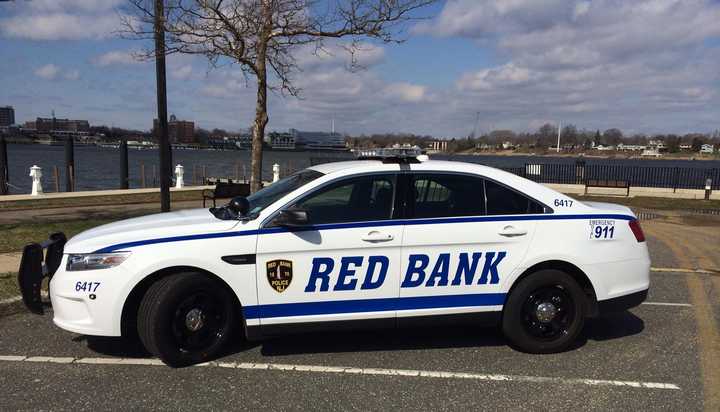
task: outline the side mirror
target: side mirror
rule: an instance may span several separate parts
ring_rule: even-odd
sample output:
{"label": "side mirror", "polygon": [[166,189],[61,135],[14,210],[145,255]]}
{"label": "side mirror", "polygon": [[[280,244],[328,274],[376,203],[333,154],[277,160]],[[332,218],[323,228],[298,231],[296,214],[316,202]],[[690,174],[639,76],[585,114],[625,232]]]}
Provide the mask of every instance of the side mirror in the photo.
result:
{"label": "side mirror", "polygon": [[245,216],[248,212],[250,207],[249,202],[246,198],[242,196],[238,196],[231,199],[227,206],[227,208],[238,216]]}
{"label": "side mirror", "polygon": [[305,226],[309,224],[308,214],[307,211],[300,209],[287,209],[285,210],[281,210],[277,216],[273,219],[273,224],[277,226],[292,227],[300,227]]}

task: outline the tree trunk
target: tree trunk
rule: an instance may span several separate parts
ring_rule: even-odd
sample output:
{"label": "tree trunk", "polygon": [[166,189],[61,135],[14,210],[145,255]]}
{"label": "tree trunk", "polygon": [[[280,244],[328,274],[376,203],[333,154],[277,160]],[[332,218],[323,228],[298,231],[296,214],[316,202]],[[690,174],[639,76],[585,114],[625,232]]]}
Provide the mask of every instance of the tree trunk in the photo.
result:
{"label": "tree trunk", "polygon": [[255,66],[257,78],[257,90],[256,113],[253,128],[250,189],[252,194],[261,189],[262,182],[262,157],[265,128],[268,122],[267,105],[267,72],[266,61],[268,40],[272,26],[272,12],[270,2],[264,2],[264,22],[262,31],[259,35],[256,61]]}
{"label": "tree trunk", "polygon": [[250,188],[252,194],[261,188],[262,178],[262,168],[263,146],[265,128],[268,122],[267,105],[267,83],[264,60],[261,60],[258,56],[258,75],[256,113],[253,128],[251,164],[251,173]]}

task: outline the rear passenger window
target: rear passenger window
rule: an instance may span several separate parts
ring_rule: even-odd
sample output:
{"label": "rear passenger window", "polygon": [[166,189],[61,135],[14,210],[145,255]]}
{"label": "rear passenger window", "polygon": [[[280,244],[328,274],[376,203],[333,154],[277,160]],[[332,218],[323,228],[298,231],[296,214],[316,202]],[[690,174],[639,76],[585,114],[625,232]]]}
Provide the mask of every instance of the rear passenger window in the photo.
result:
{"label": "rear passenger window", "polygon": [[511,189],[489,180],[485,180],[485,193],[487,200],[487,215],[504,215],[544,213],[544,207],[535,201]]}
{"label": "rear passenger window", "polygon": [[485,210],[483,194],[483,179],[462,175],[439,174],[435,175],[414,175],[412,186],[414,192],[411,196],[414,201],[414,217],[419,218],[450,217],[459,216],[477,216],[485,214]]}

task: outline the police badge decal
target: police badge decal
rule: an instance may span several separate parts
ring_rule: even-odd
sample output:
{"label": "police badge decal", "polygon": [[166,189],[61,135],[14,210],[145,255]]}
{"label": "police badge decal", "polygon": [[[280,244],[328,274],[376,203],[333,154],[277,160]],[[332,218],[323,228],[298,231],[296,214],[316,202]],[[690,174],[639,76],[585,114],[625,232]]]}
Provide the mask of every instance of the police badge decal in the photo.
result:
{"label": "police badge decal", "polygon": [[267,278],[270,286],[278,292],[281,293],[290,285],[293,276],[292,265],[292,261],[281,259],[269,261],[266,264]]}

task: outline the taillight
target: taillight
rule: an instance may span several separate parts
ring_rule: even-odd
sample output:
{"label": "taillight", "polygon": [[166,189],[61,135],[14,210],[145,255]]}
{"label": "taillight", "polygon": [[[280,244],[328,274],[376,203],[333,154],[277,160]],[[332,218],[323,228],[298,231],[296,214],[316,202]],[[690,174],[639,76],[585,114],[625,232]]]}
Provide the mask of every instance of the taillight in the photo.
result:
{"label": "taillight", "polygon": [[643,242],[645,241],[645,237],[641,227],[638,220],[630,220],[629,222],[629,226],[633,233],[638,243],[639,242]]}

